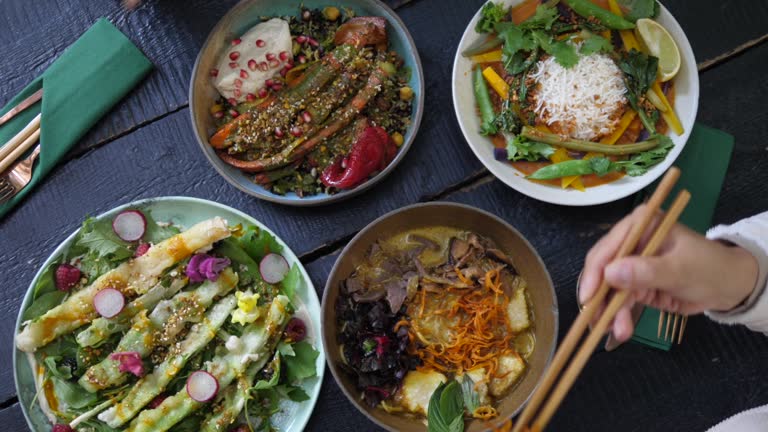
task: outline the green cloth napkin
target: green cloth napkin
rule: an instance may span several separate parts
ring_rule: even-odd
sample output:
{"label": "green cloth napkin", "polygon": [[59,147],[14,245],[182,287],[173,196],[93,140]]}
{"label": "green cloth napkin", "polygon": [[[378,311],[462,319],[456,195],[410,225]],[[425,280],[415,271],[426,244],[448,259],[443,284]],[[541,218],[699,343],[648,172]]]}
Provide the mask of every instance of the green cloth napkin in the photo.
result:
{"label": "green cloth napkin", "polygon": [[[691,192],[691,200],[678,221],[703,235],[711,225],[714,210],[725,178],[734,144],[733,136],[722,131],[696,123],[685,147],[675,164],[681,169],[681,176],[664,206],[668,207],[680,189],[685,188]],[[632,341],[667,351],[671,348],[671,343],[657,338],[659,310],[647,307],[643,312],[636,326]],[[638,195],[637,200],[642,201],[655,190],[657,184],[652,184]]]}
{"label": "green cloth napkin", "polygon": [[87,131],[151,70],[152,64],[133,43],[106,19],[101,18],[58,58],[44,73],[25,88],[2,109],[0,113],[5,113],[25,98],[43,87],[43,97],[41,101],[22,112],[0,128],[0,143],[5,143],[32,120],[42,110],[41,122],[40,155],[34,169],[31,182],[10,201],[0,206],[0,218],[24,198]]}

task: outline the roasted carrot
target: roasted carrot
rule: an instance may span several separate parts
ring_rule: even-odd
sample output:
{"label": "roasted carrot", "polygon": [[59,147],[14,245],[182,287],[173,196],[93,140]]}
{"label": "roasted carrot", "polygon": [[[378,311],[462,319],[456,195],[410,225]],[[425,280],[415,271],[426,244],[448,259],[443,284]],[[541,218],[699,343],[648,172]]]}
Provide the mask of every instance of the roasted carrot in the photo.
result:
{"label": "roasted carrot", "polygon": [[540,3],[540,0],[524,0],[522,3],[512,8],[510,12],[512,21],[516,24],[518,24],[526,20],[535,14],[535,12]]}

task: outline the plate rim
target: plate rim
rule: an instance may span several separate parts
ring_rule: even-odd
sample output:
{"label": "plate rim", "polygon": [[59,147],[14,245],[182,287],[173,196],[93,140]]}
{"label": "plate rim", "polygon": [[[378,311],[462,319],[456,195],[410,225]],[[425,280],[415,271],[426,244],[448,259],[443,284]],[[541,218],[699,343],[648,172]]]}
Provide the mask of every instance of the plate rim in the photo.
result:
{"label": "plate rim", "polygon": [[208,142],[198,131],[195,125],[195,102],[193,96],[195,89],[195,81],[202,58],[203,53],[209,45],[215,33],[220,32],[224,21],[230,14],[235,13],[247,4],[258,0],[241,0],[223,15],[208,34],[196,57],[190,77],[188,94],[189,108],[189,117],[193,133],[198,144],[210,165],[231,185],[248,195],[274,203],[297,207],[314,207],[342,201],[355,196],[369,189],[383,180],[400,164],[410,149],[418,134],[424,113],[425,99],[425,85],[422,61],[417,47],[409,30],[398,14],[386,4],[380,0],[360,0],[372,4],[376,7],[385,11],[394,22],[404,33],[406,44],[413,56],[417,71],[416,77],[420,90],[414,106],[415,114],[411,127],[412,132],[400,147],[398,152],[394,159],[380,172],[352,190],[342,191],[332,195],[320,194],[307,198],[293,198],[270,193],[262,187],[255,189],[246,188],[233,178],[227,170],[217,162],[218,157],[210,152]]}
{"label": "plate rim", "polygon": [[[675,39],[684,63],[690,57],[690,81],[693,99],[693,107],[689,115],[690,125],[680,137],[681,143],[674,145],[680,148],[673,157],[667,157],[663,162],[652,168],[653,173],[649,172],[641,177],[632,177],[631,183],[627,184],[625,189],[608,193],[589,193],[589,189],[581,195],[568,195],[564,192],[576,192],[571,190],[559,190],[552,194],[544,193],[538,190],[538,186],[545,187],[549,190],[555,186],[532,184],[532,186],[517,184],[511,180],[510,175],[522,175],[508,164],[493,160],[485,161],[486,157],[480,153],[480,149],[473,142],[474,138],[469,138],[477,132],[468,132],[460,111],[458,101],[458,92],[459,64],[462,59],[461,48],[474,33],[474,25],[480,17],[482,8],[487,2],[480,6],[467,25],[457,46],[451,77],[452,100],[456,119],[465,141],[477,159],[495,178],[516,191],[536,200],[552,204],[575,207],[593,206],[618,201],[634,194],[651,184],[663,175],[677,160],[687,144],[696,121],[700,96],[700,82],[695,55],[685,32],[671,12],[659,0],[660,10],[659,15],[666,15],[682,35],[682,39]],[[517,4],[520,0],[505,0],[504,4]]]}
{"label": "plate rim", "polygon": [[[283,255],[287,251],[289,260],[298,265],[305,282],[310,303],[314,303],[317,307],[318,321],[322,327],[322,306],[311,278],[298,257],[286,242],[264,223],[242,211],[221,203],[201,198],[171,195],[140,199],[132,201],[104,211],[93,217],[97,219],[108,217],[128,208],[134,208],[149,205],[160,202],[184,202],[214,207],[230,212],[268,232],[283,246]],[[82,228],[81,224],[55,247],[39,267],[24,294],[14,326],[12,362],[14,382],[17,398],[29,430],[35,431],[35,427],[30,418],[26,404],[22,400],[19,388],[18,361],[26,361],[26,354],[18,349],[15,344],[15,339],[21,327],[23,312],[30,306],[31,294],[37,281],[45,269],[70,246],[75,237]],[[314,380],[307,410],[300,410],[305,412],[303,420],[295,421],[287,431],[295,430],[300,431],[304,429],[312,416],[321,392],[325,369],[326,360],[325,349],[322,343],[322,330],[318,327],[316,338],[318,342],[316,348],[319,354],[316,360],[316,377],[309,378]],[[312,305],[307,304],[308,314]]]}

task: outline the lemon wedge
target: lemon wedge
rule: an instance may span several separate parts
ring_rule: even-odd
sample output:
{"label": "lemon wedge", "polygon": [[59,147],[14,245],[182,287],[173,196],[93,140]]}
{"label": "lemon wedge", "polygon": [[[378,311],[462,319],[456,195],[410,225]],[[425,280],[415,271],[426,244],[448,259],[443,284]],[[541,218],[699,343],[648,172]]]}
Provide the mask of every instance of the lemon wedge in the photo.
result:
{"label": "lemon wedge", "polygon": [[635,34],[642,42],[650,54],[659,59],[659,70],[661,81],[665,82],[671,79],[678,73],[681,63],[681,58],[679,50],[674,40],[667,30],[657,22],[651,19],[643,18],[636,21]]}

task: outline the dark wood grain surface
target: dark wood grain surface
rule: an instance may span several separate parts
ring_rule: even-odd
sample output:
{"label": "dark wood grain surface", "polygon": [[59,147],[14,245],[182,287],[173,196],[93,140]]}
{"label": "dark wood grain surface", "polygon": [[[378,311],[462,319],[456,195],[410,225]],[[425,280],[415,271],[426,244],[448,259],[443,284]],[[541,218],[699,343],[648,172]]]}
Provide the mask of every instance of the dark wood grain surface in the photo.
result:
{"label": "dark wood grain surface", "polygon": [[[465,144],[454,117],[450,94],[452,58],[464,28],[483,1],[447,0],[390,1],[409,28],[421,54],[426,80],[426,111],[416,142],[399,168],[368,193],[335,206],[312,209],[296,209],[259,201],[234,189],[213,171],[199,150],[190,129],[186,87],[197,52],[212,26],[236,1],[171,0],[149,1],[130,13],[121,9],[118,0],[5,0],[0,7],[0,105],[40,73],[96,19],[104,15],[119,27],[156,64],[156,70],[94,127],[69,156],[23,204],[0,221],[0,242],[3,270],[0,274],[0,313],[4,318],[0,331],[0,389],[0,430],[22,431],[26,428],[13,384],[11,360],[14,321],[22,296],[38,267],[61,240],[78,227],[85,214],[96,214],[135,199],[166,195],[187,195],[218,201],[247,212],[274,229],[301,256],[321,296],[327,274],[346,241],[375,217],[408,204],[439,199],[466,203],[493,212],[513,224],[532,242],[544,259],[557,287],[562,335],[576,315],[573,287],[587,249],[633,205],[631,199],[589,208],[569,208],[540,203],[511,190],[487,174]],[[700,431],[741,410],[768,402],[768,339],[739,327],[719,327],[702,317],[692,318],[684,346],[667,354],[632,344],[612,353],[597,352],[552,422],[551,431],[663,430]],[[702,70],[699,121],[735,135],[736,146],[714,222],[728,223],[768,209],[768,143],[767,76],[768,72],[768,2],[693,0],[670,2],[666,5],[685,29]],[[307,430],[376,430],[375,426],[353,408],[327,373],[321,396]]]}

